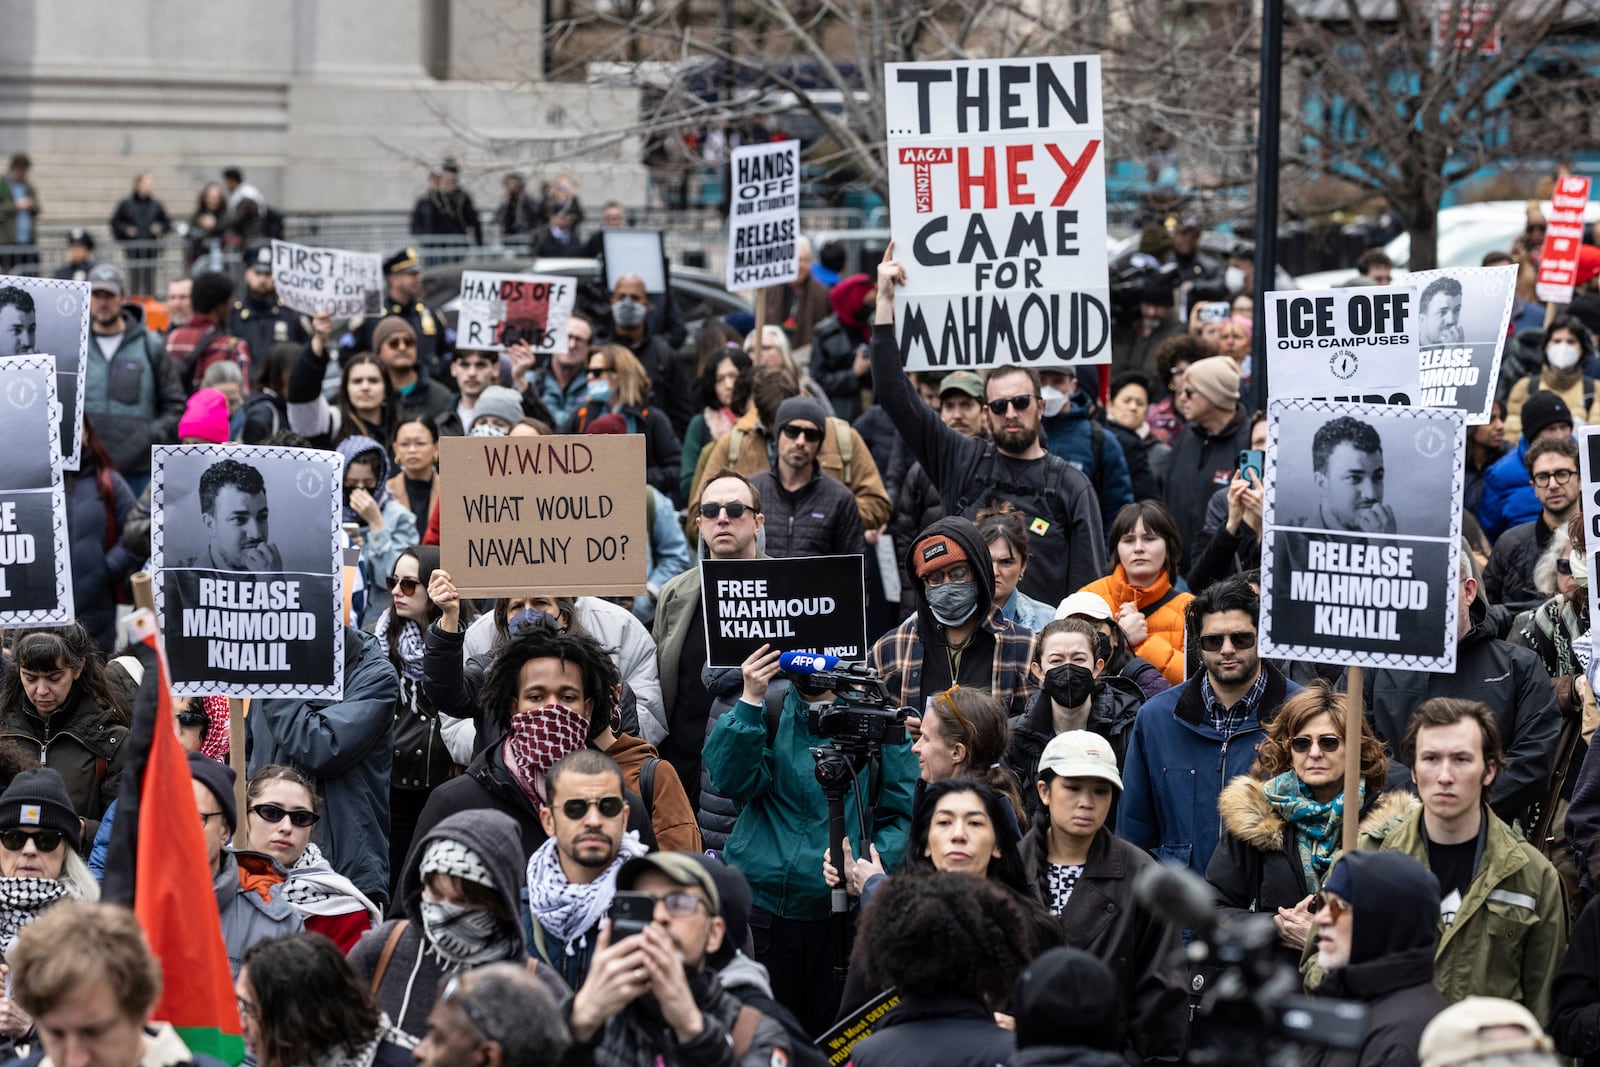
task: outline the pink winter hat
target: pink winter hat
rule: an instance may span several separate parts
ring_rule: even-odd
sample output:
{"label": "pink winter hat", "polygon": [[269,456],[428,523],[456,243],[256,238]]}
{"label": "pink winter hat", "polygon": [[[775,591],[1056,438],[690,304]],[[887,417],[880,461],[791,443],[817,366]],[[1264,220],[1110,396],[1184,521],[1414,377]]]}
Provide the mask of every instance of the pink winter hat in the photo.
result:
{"label": "pink winter hat", "polygon": [[204,388],[197,391],[189,400],[178,427],[179,440],[190,437],[198,438],[207,443],[221,444],[227,442],[229,435],[229,414],[227,397],[215,388]]}

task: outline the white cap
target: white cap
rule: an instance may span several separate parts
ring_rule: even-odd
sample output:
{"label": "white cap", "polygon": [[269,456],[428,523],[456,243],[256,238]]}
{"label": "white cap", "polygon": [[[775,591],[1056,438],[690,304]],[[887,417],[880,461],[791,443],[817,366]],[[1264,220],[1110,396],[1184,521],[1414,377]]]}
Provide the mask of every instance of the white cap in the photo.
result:
{"label": "white cap", "polygon": [[1039,771],[1050,770],[1059,778],[1098,778],[1109,782],[1120,791],[1123,787],[1114,751],[1110,743],[1098,734],[1088,731],[1069,731],[1055,735],[1041,753]]}
{"label": "white cap", "polygon": [[1074,616],[1084,616],[1099,621],[1112,621],[1113,617],[1110,607],[1102,597],[1092,592],[1081,590],[1068,596],[1061,601],[1055,613],[1055,619],[1062,619]]}
{"label": "white cap", "polygon": [[1436,1015],[1423,1031],[1419,1047],[1421,1067],[1450,1067],[1475,1061],[1481,1057],[1523,1051],[1553,1051],[1553,1045],[1542,1029],[1537,1018],[1522,1005],[1505,999],[1486,997],[1467,997]]}

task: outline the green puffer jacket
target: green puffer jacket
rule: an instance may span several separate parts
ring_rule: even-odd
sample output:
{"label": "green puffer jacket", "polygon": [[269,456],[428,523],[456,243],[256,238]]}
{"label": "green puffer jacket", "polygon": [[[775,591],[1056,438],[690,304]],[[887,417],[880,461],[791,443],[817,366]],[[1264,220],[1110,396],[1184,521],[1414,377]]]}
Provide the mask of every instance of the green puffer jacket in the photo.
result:
{"label": "green puffer jacket", "polygon": [[[713,787],[742,807],[726,848],[726,861],[744,872],[750,882],[754,906],[784,919],[818,921],[829,914],[829,890],[822,878],[822,858],[829,845],[828,805],[816,780],[811,748],[824,742],[809,729],[804,701],[794,687],[789,687],[773,743],[769,747],[764,709],[740,700],[717,723],[704,748],[703,759]],[[898,865],[909,828],[918,765],[909,742],[883,749],[872,840],[890,871]],[[865,855],[860,812],[852,789],[845,799],[846,826],[855,856]]]}
{"label": "green puffer jacket", "polygon": [[[1548,1019],[1552,984],[1564,958],[1568,939],[1568,915],[1560,879],[1552,865],[1530,844],[1516,837],[1506,824],[1485,807],[1484,817],[1488,820],[1476,874],[1450,926],[1443,929],[1435,958],[1434,984],[1452,1004],[1468,996],[1500,997],[1521,1003],[1539,1019]],[[1360,849],[1401,851],[1428,866],[1428,847],[1423,835],[1421,802],[1406,792],[1382,797],[1361,825]],[[1308,940],[1301,966],[1310,989],[1321,982],[1314,938]]]}

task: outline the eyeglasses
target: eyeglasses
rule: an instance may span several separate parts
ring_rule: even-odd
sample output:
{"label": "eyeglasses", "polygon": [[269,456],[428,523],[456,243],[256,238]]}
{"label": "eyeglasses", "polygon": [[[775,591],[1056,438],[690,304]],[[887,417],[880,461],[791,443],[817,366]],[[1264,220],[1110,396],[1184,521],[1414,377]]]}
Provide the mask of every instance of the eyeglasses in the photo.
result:
{"label": "eyeglasses", "polygon": [[237,1009],[241,1017],[255,1018],[257,1014],[256,1006],[251,1002],[242,997],[236,995]]}
{"label": "eyeglasses", "polygon": [[1217,652],[1221,650],[1224,640],[1229,641],[1235,650],[1245,650],[1254,647],[1257,635],[1253,632],[1242,631],[1225,634],[1200,635],[1199,641],[1201,648],[1207,652]]}
{"label": "eyeglasses", "polygon": [[189,729],[202,729],[209,726],[209,718],[202,712],[183,712],[176,715],[177,722],[181,727]]}
{"label": "eyeglasses", "polygon": [[699,510],[700,517],[710,520],[716,520],[724,509],[730,518],[736,520],[742,518],[746,512],[755,510],[753,506],[737,501],[725,502],[708,502],[701,503]]}
{"label": "eyeglasses", "polygon": [[467,1016],[469,1020],[487,1041],[498,1041],[486,1019],[469,999],[469,993],[461,988],[461,975],[457,974],[450,977],[437,999],[441,1003],[455,1002]]}
{"label": "eyeglasses", "polygon": [[401,335],[386,340],[385,344],[390,347],[405,348],[416,348],[416,341],[409,337]]}
{"label": "eyeglasses", "polygon": [[635,893],[641,897],[647,897],[656,903],[664,906],[670,914],[683,916],[693,914],[700,906],[705,905],[710,910],[709,903],[696,894],[685,891],[675,891],[661,896],[645,893]]}
{"label": "eyeglasses", "polygon": [[402,595],[409,597],[415,594],[420,584],[420,579],[413,577],[403,577],[390,573],[385,580],[386,587],[391,593],[398,588]]}
{"label": "eyeglasses", "polygon": [[588,347],[591,342],[591,337],[574,334],[569,332],[569,348],[578,347]]}
{"label": "eyeglasses", "polygon": [[1293,737],[1290,743],[1291,747],[1295,753],[1304,754],[1309,752],[1314,741],[1321,751],[1326,754],[1334,754],[1340,749],[1341,739],[1338,735],[1328,734],[1315,737],[1304,735]]}
{"label": "eyeglasses", "polygon": [[1566,485],[1578,472],[1574,469],[1568,469],[1540,472],[1532,475],[1532,480],[1535,485],[1542,488],[1547,487],[1553,483],[1557,485]]}
{"label": "eyeglasses", "polygon": [[1314,915],[1326,908],[1333,920],[1337,922],[1345,915],[1352,911],[1351,904],[1336,896],[1323,892],[1314,896],[1307,909],[1310,914]]}
{"label": "eyeglasses", "polygon": [[972,580],[972,571],[969,566],[962,564],[940,571],[931,572],[923,578],[924,588],[935,588],[949,582],[963,583]]}
{"label": "eyeglasses", "polygon": [[199,812],[201,823],[203,828],[207,825],[210,818],[223,816],[224,812]]}
{"label": "eyeglasses", "polygon": [[610,372],[610,368],[598,367],[591,367],[587,369],[587,377],[591,379],[599,378]]}
{"label": "eyeglasses", "polygon": [[51,830],[27,831],[16,829],[10,829],[0,833],[0,846],[11,852],[22,852],[29,840],[33,840],[38,851],[42,853],[52,852],[62,844],[64,837],[63,832]]}
{"label": "eyeglasses", "polygon": [[823,437],[823,433],[821,429],[809,427],[802,427],[790,424],[783,427],[781,431],[782,435],[791,440],[796,440],[803,436],[807,442],[813,444],[820,443]]}
{"label": "eyeglasses", "polygon": [[565,817],[571,820],[578,820],[584,818],[591,807],[597,807],[601,815],[606,818],[614,818],[622,813],[624,806],[623,798],[619,796],[607,796],[596,799],[572,798],[562,804],[561,809]]}
{"label": "eyeglasses", "polygon": [[1571,577],[1572,573],[1572,566],[1570,558],[1561,558],[1556,561],[1556,570],[1558,574]]}
{"label": "eyeglasses", "polygon": [[986,405],[990,412],[997,416],[1004,416],[1009,408],[1014,408],[1018,413],[1028,411],[1035,398],[1032,394],[1026,394],[988,401]]}
{"label": "eyeglasses", "polygon": [[295,828],[309,828],[319,821],[320,815],[315,811],[307,809],[289,809],[273,804],[262,804],[249,807],[249,811],[268,824],[275,825],[287,818]]}

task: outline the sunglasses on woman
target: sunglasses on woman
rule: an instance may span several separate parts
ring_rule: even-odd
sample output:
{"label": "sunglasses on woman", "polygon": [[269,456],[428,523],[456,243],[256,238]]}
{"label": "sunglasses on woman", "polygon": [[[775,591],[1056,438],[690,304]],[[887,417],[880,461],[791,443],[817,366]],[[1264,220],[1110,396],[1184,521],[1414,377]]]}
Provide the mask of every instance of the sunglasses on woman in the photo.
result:
{"label": "sunglasses on woman", "polygon": [[52,852],[61,845],[64,836],[61,832],[50,830],[28,831],[17,829],[11,829],[0,833],[0,846],[11,852],[21,852],[26,846],[29,839],[33,840],[38,851],[42,853]]}
{"label": "sunglasses on woman", "polygon": [[386,588],[392,593],[398,588],[402,595],[409,597],[415,594],[420,584],[420,579],[413,577],[403,577],[390,573],[385,580]]}
{"label": "sunglasses on woman", "polygon": [[1305,754],[1310,751],[1313,741],[1322,752],[1328,754],[1336,753],[1339,749],[1341,744],[1341,738],[1336,735],[1331,734],[1318,736],[1314,738],[1308,735],[1295,736],[1290,743],[1294,753]]}
{"label": "sunglasses on woman", "polygon": [[1235,650],[1246,650],[1252,648],[1256,642],[1256,634],[1252,632],[1236,632],[1227,634],[1220,634],[1200,635],[1199,642],[1203,651],[1210,652],[1220,652],[1225,637]]}
{"label": "sunglasses on woman", "polygon": [[623,798],[616,796],[607,796],[596,799],[573,798],[563,802],[562,811],[567,819],[576,820],[584,818],[591,807],[597,807],[604,818],[614,818],[621,814],[624,806]]}
{"label": "sunglasses on woman", "polygon": [[289,809],[273,804],[258,804],[247,809],[268,824],[275,825],[287,817],[295,828],[307,828],[316,824],[320,817],[317,812],[306,809]]}
{"label": "sunglasses on woman", "polygon": [[203,729],[209,727],[209,718],[202,712],[183,712],[176,715],[177,722],[182,727],[188,729]]}

